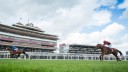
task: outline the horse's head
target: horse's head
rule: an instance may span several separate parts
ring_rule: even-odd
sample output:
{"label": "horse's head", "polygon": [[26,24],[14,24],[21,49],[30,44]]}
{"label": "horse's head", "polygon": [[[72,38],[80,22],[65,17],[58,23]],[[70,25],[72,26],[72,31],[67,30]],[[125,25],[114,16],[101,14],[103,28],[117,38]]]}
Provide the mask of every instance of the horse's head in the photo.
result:
{"label": "horse's head", "polygon": [[104,46],[102,44],[98,44],[97,43],[96,48],[100,48],[100,49]]}

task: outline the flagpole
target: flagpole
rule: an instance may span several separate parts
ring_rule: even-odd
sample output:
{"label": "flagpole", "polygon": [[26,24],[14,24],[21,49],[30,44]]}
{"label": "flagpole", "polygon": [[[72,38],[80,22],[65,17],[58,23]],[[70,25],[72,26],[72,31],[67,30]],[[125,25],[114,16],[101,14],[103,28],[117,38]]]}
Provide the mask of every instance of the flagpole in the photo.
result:
{"label": "flagpole", "polygon": [[19,23],[21,23],[22,18],[20,18]]}
{"label": "flagpole", "polygon": [[29,18],[28,20],[28,25],[29,23]]}

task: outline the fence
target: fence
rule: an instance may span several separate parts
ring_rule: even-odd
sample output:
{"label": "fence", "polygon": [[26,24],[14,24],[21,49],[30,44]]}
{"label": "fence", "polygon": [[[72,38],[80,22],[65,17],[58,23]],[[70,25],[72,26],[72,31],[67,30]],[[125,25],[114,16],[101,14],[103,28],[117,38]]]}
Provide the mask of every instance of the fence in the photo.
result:
{"label": "fence", "polygon": [[[41,59],[56,60],[99,60],[99,58],[100,54],[83,54],[69,53],[54,53],[40,52],[27,52],[28,56],[28,59]],[[0,59],[4,59],[7,58],[7,60],[10,56],[9,57],[10,53],[7,51],[0,51]],[[104,60],[116,60],[116,58],[112,55],[105,55],[104,58]],[[128,56],[122,56],[124,57],[118,56],[122,59],[120,60],[128,60]],[[20,58],[25,59],[26,59],[26,56],[22,54],[21,54]]]}

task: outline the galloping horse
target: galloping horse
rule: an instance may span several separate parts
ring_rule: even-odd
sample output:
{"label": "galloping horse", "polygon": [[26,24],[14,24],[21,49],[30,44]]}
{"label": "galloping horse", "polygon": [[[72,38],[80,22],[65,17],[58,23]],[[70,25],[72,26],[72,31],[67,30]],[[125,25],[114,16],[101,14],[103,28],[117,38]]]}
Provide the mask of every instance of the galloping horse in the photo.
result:
{"label": "galloping horse", "polygon": [[121,55],[122,55],[121,51],[117,50],[119,49],[114,48],[110,48],[110,49],[106,47],[101,44],[97,44],[97,46],[96,47],[101,49],[101,53],[102,52],[100,56],[100,59],[102,62],[103,58],[104,55],[113,54],[116,58],[117,62],[120,61],[121,61],[117,55],[118,55],[118,51],[120,54]]}
{"label": "galloping horse", "polygon": [[[28,56],[28,54],[26,54],[25,50],[18,50],[14,52],[12,49],[13,48],[7,47],[6,50],[10,51],[10,58],[17,58],[21,56],[19,55],[22,54],[26,55],[27,58]],[[16,56],[17,57],[15,57],[15,56]]]}

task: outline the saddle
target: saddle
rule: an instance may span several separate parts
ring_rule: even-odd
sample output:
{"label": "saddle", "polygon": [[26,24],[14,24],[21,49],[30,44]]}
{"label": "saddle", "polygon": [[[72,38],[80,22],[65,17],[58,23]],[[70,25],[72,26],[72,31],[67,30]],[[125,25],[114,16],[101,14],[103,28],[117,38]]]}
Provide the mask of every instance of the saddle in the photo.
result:
{"label": "saddle", "polygon": [[113,52],[113,49],[108,47],[105,47],[111,52]]}
{"label": "saddle", "polygon": [[108,48],[109,51],[112,52],[111,48]]}
{"label": "saddle", "polygon": [[16,54],[17,52],[18,54],[18,50],[17,50],[12,51]]}

